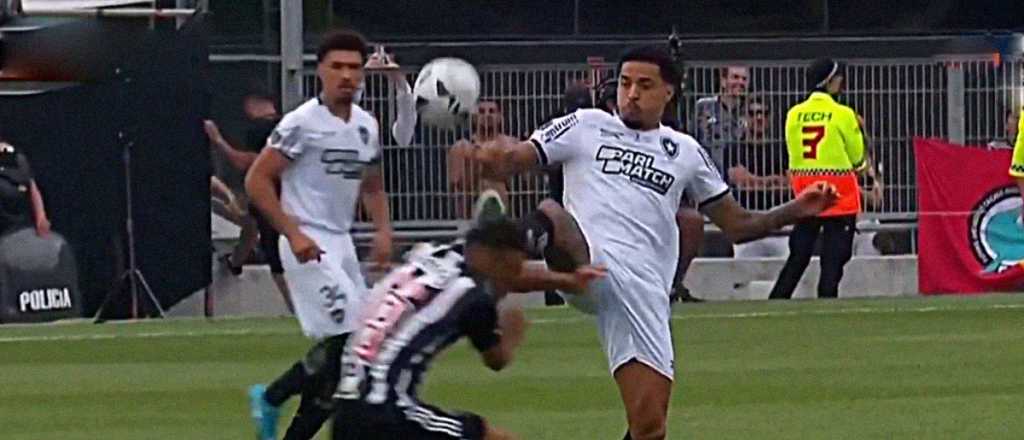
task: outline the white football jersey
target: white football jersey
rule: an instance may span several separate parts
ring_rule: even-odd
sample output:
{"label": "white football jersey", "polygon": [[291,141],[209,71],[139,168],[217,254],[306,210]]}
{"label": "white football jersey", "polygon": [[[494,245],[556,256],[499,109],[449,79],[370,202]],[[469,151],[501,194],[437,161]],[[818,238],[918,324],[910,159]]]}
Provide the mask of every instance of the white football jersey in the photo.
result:
{"label": "white football jersey", "polygon": [[641,131],[628,128],[619,117],[597,109],[585,109],[549,122],[534,132],[530,139],[536,148],[542,164],[563,163],[565,184],[564,206],[577,221],[594,254],[596,249],[622,263],[609,270],[628,271],[630,275],[666,293],[670,289],[678,259],[678,232],[675,216],[684,193],[703,206],[728,194],[729,189],[705,151],[692,137],[664,126],[654,130]]}
{"label": "white football jersey", "polygon": [[268,140],[268,146],[278,150],[292,161],[281,175],[281,201],[284,211],[295,218],[300,225],[314,227],[334,233],[348,234],[354,220],[364,168],[378,164],[381,159],[378,123],[374,117],[357,105],[353,104],[350,118],[347,122],[332,114],[319,98],[313,98],[285,115]]}

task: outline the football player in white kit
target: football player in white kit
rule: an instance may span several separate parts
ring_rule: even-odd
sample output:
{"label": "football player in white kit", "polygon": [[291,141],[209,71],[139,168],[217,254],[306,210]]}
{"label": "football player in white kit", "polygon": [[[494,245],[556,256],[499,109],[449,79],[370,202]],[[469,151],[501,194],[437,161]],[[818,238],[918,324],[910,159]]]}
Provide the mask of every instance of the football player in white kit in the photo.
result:
{"label": "football player in white kit", "polygon": [[553,265],[556,258],[570,259],[569,265],[592,264],[607,267],[607,276],[593,283],[586,294],[567,298],[595,310],[600,336],[625,407],[629,428],[626,439],[664,439],[674,370],[674,354],[670,329],[671,312],[669,298],[678,255],[678,232],[674,217],[683,194],[698,202],[702,211],[735,242],[752,240],[803,217],[814,215],[835,202],[835,189],[826,185],[812,187],[792,202],[763,214],[747,212],[738,205],[704,149],[691,137],[660,124],[664,110],[676,92],[680,75],[667,51],[653,46],[629,50],[620,61],[617,97],[619,113],[614,115],[597,109],[585,109],[554,120],[538,129],[527,142],[509,143],[479,152],[478,157],[490,174],[501,179],[540,166],[561,162],[565,178],[564,209],[550,200],[521,221],[522,231],[535,253],[545,255]]}
{"label": "football player in white kit", "polygon": [[374,117],[353,102],[363,78],[367,51],[365,40],[355,32],[339,31],[325,35],[318,52],[317,74],[323,86],[322,93],[283,117],[250,170],[246,180],[246,187],[254,203],[284,237],[280,244],[282,261],[298,319],[304,334],[317,342],[305,357],[268,388],[254,387],[250,392],[254,417],[259,425],[261,439],[276,438],[277,409],[296,387],[301,388],[302,402],[284,439],[311,439],[331,414],[331,395],[337,382],[340,351],[355,325],[367,290],[350,232],[359,196],[376,226],[372,258],[381,267],[390,261],[392,232],[380,164],[379,127]]}

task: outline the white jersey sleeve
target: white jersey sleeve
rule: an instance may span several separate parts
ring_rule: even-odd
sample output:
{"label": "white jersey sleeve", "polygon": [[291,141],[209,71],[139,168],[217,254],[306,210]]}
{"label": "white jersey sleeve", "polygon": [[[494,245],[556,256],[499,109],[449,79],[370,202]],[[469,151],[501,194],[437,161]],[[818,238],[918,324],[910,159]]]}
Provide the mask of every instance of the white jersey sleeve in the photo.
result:
{"label": "white jersey sleeve", "polygon": [[275,149],[291,160],[295,160],[304,153],[303,131],[300,123],[294,112],[286,114],[271,133],[267,141],[267,147]]}
{"label": "white jersey sleeve", "polygon": [[537,150],[538,158],[540,165],[569,162],[581,152],[581,123],[585,115],[581,110],[568,115],[553,119],[540,127],[532,134],[529,140]]}
{"label": "white jersey sleeve", "polygon": [[368,162],[370,164],[378,164],[381,162],[382,158],[383,149],[380,142],[380,138],[379,123],[376,118],[370,118],[368,122],[370,126],[371,131],[368,144],[375,152]]}
{"label": "white jersey sleeve", "polygon": [[685,190],[686,196],[697,203],[699,208],[701,208],[725,196],[730,192],[729,188],[711,159],[705,149],[691,139],[692,144],[701,160],[696,166],[692,178],[688,180]]}

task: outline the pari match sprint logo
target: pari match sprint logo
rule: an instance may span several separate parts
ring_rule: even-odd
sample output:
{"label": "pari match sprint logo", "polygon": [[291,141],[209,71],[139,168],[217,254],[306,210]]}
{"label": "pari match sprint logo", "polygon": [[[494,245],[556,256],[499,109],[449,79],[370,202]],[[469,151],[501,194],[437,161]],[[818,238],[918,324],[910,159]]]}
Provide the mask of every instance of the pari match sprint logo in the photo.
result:
{"label": "pari match sprint logo", "polygon": [[998,188],[990,192],[975,206],[969,219],[969,240],[974,256],[984,269],[984,273],[990,274],[999,273],[1016,266],[1024,267],[1024,225],[1021,218],[1022,201],[1018,187],[1010,185]]}

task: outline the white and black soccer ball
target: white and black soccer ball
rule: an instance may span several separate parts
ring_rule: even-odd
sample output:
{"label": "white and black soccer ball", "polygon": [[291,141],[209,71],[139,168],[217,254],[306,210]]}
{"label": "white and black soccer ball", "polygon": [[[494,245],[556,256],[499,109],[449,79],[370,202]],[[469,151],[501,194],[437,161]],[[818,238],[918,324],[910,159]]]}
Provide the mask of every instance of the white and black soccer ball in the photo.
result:
{"label": "white and black soccer ball", "polygon": [[451,128],[467,122],[471,114],[475,111],[480,95],[481,84],[479,75],[474,67],[466,61],[456,58],[438,58],[427,63],[420,71],[416,80],[413,92],[420,121],[429,126],[444,128]]}

